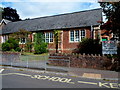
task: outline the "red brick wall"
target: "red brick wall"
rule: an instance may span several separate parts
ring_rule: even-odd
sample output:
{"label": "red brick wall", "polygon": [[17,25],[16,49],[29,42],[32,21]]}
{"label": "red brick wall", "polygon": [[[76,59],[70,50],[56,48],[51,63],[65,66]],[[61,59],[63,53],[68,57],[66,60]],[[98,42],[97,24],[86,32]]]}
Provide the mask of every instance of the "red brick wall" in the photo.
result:
{"label": "red brick wall", "polygon": [[[69,38],[70,35],[69,34],[70,30],[64,30],[63,33],[63,52],[66,53],[72,53],[74,49],[78,48],[79,42],[70,42],[69,40],[70,36]],[[87,29],[84,28],[86,31],[86,38],[90,38],[90,29],[85,28]],[[76,29],[77,30],[82,30],[83,28],[80,29]],[[72,28],[71,30],[73,30]],[[75,29],[74,29],[74,30],[75,30]]]}
{"label": "red brick wall", "polygon": [[[62,32],[61,37],[63,37],[62,42],[61,48],[60,46],[59,49],[63,49],[58,51],[61,51],[63,53],[71,53],[75,50],[74,49],[78,48],[79,42],[70,42],[69,40],[70,36],[69,38],[70,34],[69,36],[70,32],[70,30],[80,30],[85,29],[86,31],[86,38],[90,38],[90,29],[88,28],[82,28],[78,29],[73,29],[65,30],[61,30]],[[49,53],[55,53],[56,51],[54,40],[53,42],[48,44],[48,47]],[[44,33],[47,32],[54,32],[52,30],[50,31],[44,31]],[[32,37],[31,34],[30,36]],[[21,44],[20,47],[22,46]],[[24,45],[23,44],[23,46],[24,46]]]}

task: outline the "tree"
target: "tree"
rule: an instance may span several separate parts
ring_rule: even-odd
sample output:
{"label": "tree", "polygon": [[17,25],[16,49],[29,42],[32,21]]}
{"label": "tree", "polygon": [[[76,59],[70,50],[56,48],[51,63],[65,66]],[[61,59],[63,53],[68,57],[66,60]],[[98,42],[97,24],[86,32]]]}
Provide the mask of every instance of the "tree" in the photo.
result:
{"label": "tree", "polygon": [[[110,34],[111,33],[116,34],[114,35],[120,36],[120,7],[120,2],[100,2],[100,6],[101,6],[106,17],[107,21],[106,23],[102,24],[101,29],[105,29],[109,31],[111,30]],[[120,40],[120,37],[119,36],[119,40]]]}
{"label": "tree", "polygon": [[[24,38],[26,40],[26,44],[31,44],[30,45],[32,44],[32,40],[27,36],[31,34],[32,33],[28,31],[23,29],[20,29],[19,32],[16,32],[12,34],[10,34],[10,37],[12,37],[18,41],[19,43],[20,41],[20,40]],[[24,44],[22,43],[21,42],[22,46],[22,52],[24,49]],[[28,43],[27,42],[28,40]],[[26,45],[25,44],[25,46],[26,46]],[[29,46],[28,47],[29,49]],[[31,48],[30,47],[30,49],[31,49]]]}
{"label": "tree", "polygon": [[17,13],[16,9],[13,9],[9,7],[5,7],[7,8],[3,8],[2,17],[4,19],[6,19],[12,21],[20,21],[22,19],[20,19],[18,14]]}
{"label": "tree", "polygon": [[19,42],[13,38],[9,38],[6,42],[2,44],[2,51],[20,51],[19,44]]}
{"label": "tree", "polygon": [[45,43],[44,36],[45,35],[41,32],[39,32],[35,34],[34,42],[35,40],[34,45],[35,54],[40,54],[48,52],[47,51],[47,43]]}
{"label": "tree", "polygon": [[54,39],[56,51],[57,54],[58,52],[58,46],[60,38],[60,31],[58,30],[54,30]]}
{"label": "tree", "polygon": [[[84,54],[82,53],[89,54],[101,54],[102,52],[102,47],[100,43],[99,45],[99,39],[94,39],[88,38],[90,39],[87,38],[82,39],[82,42],[80,42],[79,46],[78,44],[79,53],[80,53]],[[93,48],[94,48],[94,49],[93,50]]]}
{"label": "tree", "polygon": [[0,20],[2,20],[2,15],[3,9],[4,8],[0,7]]}

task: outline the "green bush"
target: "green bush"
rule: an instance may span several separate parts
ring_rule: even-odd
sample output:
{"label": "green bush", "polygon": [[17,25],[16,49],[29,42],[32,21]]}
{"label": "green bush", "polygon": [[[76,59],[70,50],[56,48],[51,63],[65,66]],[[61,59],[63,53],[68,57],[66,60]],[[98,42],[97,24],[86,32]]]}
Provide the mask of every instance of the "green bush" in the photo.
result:
{"label": "green bush", "polygon": [[81,41],[83,42],[80,42],[79,46],[78,44],[79,52],[80,53],[81,53],[84,54],[82,53],[89,54],[102,54],[102,47],[100,43],[99,45],[99,39],[91,39],[85,38]]}
{"label": "green bush", "polygon": [[35,54],[40,54],[48,52],[47,47],[48,46],[47,43],[43,42],[45,41],[44,38],[44,34],[40,32],[39,32],[35,34],[35,39],[34,46]]}
{"label": "green bush", "polygon": [[48,52],[46,48],[47,48],[47,44],[46,43],[42,43],[39,45],[35,45],[35,49],[34,47],[35,51],[35,54],[40,54]]}
{"label": "green bush", "polygon": [[28,52],[32,52],[33,43],[32,42],[30,39],[27,39],[27,43],[25,45],[25,51]]}
{"label": "green bush", "polygon": [[2,51],[10,51],[10,44],[7,42],[6,42],[2,44]]}
{"label": "green bush", "polygon": [[9,38],[6,42],[2,44],[2,51],[20,51],[19,45],[18,41],[12,38]]}
{"label": "green bush", "polygon": [[18,47],[14,50],[20,52],[22,50],[20,49],[22,48]]}

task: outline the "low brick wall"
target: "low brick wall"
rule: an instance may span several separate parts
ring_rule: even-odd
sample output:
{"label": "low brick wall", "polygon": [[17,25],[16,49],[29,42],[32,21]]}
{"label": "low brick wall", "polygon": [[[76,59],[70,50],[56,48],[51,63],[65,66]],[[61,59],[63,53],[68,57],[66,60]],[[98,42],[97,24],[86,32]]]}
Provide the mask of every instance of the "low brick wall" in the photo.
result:
{"label": "low brick wall", "polygon": [[[50,56],[56,56],[56,59],[58,55],[58,57],[63,56],[70,58],[70,67],[85,68],[92,68],[96,69],[109,70],[111,69],[111,65],[113,64],[111,59],[107,58],[106,56],[94,55],[88,55],[74,54],[50,54]],[[66,62],[61,61],[60,63],[60,60],[56,61],[55,60],[51,60],[50,59],[49,64],[54,65],[61,66]],[[51,59],[53,58],[48,58]],[[55,59],[54,57],[53,59]],[[62,59],[64,59],[63,57]]]}

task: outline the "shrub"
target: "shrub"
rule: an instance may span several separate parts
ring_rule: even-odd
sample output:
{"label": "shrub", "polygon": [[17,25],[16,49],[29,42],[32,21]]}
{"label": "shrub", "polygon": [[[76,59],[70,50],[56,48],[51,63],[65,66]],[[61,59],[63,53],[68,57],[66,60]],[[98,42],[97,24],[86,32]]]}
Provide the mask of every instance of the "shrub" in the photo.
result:
{"label": "shrub", "polygon": [[22,48],[18,47],[14,50],[20,52],[22,50],[20,49]]}
{"label": "shrub", "polygon": [[89,54],[101,54],[102,52],[102,47],[100,43],[99,45],[99,39],[94,39],[96,40],[85,38],[81,41],[83,42],[80,42],[79,46],[78,44],[79,52],[80,53],[81,53],[84,54],[82,53]]}
{"label": "shrub", "polygon": [[46,48],[47,48],[47,44],[46,43],[42,43],[39,45],[35,45],[35,49],[34,47],[35,51],[35,54],[40,54],[48,52]]}
{"label": "shrub", "polygon": [[10,51],[10,44],[7,42],[6,42],[2,44],[2,51]]}
{"label": "shrub", "polygon": [[[18,41],[12,38],[9,38],[6,42],[2,44],[2,51],[16,51],[20,51],[19,45]],[[19,50],[18,50],[18,49],[19,49]]]}
{"label": "shrub", "polygon": [[43,42],[46,40],[44,40],[44,36],[43,33],[39,32],[36,34],[35,35],[35,41],[34,46],[35,54],[39,54],[46,53],[48,51],[47,48],[47,43]]}
{"label": "shrub", "polygon": [[27,43],[25,45],[25,51],[30,52],[32,52],[33,43],[32,42],[30,39],[27,39]]}

